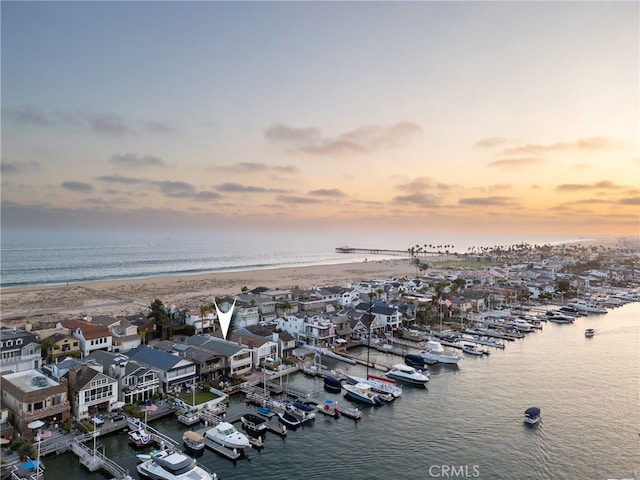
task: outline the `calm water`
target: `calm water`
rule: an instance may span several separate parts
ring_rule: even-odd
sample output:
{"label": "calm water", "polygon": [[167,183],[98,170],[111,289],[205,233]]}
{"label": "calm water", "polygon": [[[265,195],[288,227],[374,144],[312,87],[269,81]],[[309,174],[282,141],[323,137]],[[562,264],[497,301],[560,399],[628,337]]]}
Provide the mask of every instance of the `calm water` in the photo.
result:
{"label": "calm water", "polygon": [[[318,416],[313,424],[290,432],[285,440],[268,433],[264,449],[233,463],[206,449],[200,460],[223,479],[410,479],[444,478],[519,479],[598,479],[631,477],[640,471],[640,345],[640,302],[613,309],[607,314],[580,318],[572,325],[545,324],[544,330],[528,334],[525,339],[509,343],[504,351],[491,350],[491,355],[482,357],[465,356],[458,369],[431,367],[431,379],[427,389],[404,387],[403,397],[382,407],[366,409],[359,424],[347,418],[332,419]],[[72,454],[45,458],[46,480],[105,479],[105,474],[87,472]],[[128,444],[126,434],[119,433],[101,439],[107,454],[131,471],[135,479],[135,450]],[[345,404],[350,402],[341,396],[324,393],[321,381],[298,373],[289,379],[291,384],[312,392],[319,399],[331,398]],[[179,441],[184,427],[173,417],[166,417],[151,424]],[[542,411],[542,424],[532,428],[523,424],[521,415],[528,406],[539,406]],[[234,398],[229,409],[231,414],[250,410],[240,398]],[[399,357],[375,352],[380,362],[395,363]],[[364,367],[327,363],[357,373],[364,373]],[[596,328],[596,337],[585,339],[584,328]]]}
{"label": "calm water", "polygon": [[416,245],[454,245],[448,250],[464,253],[472,246],[507,246],[521,243],[542,244],[575,241],[576,237],[556,236],[528,236],[524,237],[485,235],[443,235],[380,233],[293,233],[271,232],[263,233],[135,232],[40,231],[2,230],[0,275],[2,287],[66,283],[99,280],[135,278],[165,275],[184,275],[218,271],[241,270],[324,264],[333,264],[361,261],[367,258],[383,259],[383,256],[336,254],[334,248],[345,245],[361,248],[395,249],[405,251]]}

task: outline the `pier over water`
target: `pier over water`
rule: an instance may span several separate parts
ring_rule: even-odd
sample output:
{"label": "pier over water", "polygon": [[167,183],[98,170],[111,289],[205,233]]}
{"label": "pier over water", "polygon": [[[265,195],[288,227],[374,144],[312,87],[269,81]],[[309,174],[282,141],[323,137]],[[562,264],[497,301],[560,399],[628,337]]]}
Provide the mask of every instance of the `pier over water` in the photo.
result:
{"label": "pier over water", "polygon": [[404,256],[409,257],[411,256],[408,250],[381,249],[373,248],[355,248],[347,246],[340,247],[335,248],[336,253],[346,253],[344,254],[353,253],[351,254],[360,253],[374,254],[385,255],[389,255]]}

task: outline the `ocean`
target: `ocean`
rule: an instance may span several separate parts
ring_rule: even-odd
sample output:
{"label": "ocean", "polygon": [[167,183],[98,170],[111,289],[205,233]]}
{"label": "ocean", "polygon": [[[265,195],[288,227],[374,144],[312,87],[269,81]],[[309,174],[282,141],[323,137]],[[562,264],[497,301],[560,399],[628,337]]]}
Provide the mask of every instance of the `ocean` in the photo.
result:
{"label": "ocean", "polygon": [[[320,415],[311,423],[289,433],[285,439],[267,433],[264,450],[250,450],[249,457],[232,462],[207,449],[198,460],[223,480],[271,480],[294,479],[323,480],[411,480],[465,478],[488,480],[596,480],[633,477],[640,474],[640,303],[630,303],[603,314],[578,318],[573,325],[548,324],[499,350],[492,349],[489,356],[465,356],[458,368],[430,366],[431,379],[426,388],[403,387],[403,396],[394,402],[376,408],[360,406],[364,416],[357,422],[344,417],[336,419]],[[90,473],[72,453],[44,457],[45,480],[92,480],[110,478],[103,472]],[[129,444],[125,432],[99,438],[99,448],[137,478],[135,453],[141,453]],[[289,385],[306,390],[321,401],[328,398],[345,405],[356,406],[341,395],[324,393],[322,380],[297,373],[288,378]],[[184,427],[173,415],[151,422],[152,426],[180,441],[182,432],[193,427]],[[523,412],[530,406],[540,407],[542,414],[541,424],[532,427],[522,423]],[[228,411],[230,415],[255,410],[239,396],[233,396]],[[362,375],[365,368],[323,358],[324,365]],[[401,359],[391,354],[372,351],[377,363],[392,364]],[[584,328],[594,328],[597,334],[590,339],[584,336]]]}
{"label": "ocean", "polygon": [[390,256],[336,253],[334,248],[347,245],[358,248],[373,248],[405,251],[417,245],[441,245],[440,251],[467,253],[470,246],[507,246],[524,243],[535,245],[564,243],[581,240],[577,237],[542,235],[537,236],[456,234],[358,233],[245,232],[241,233],[99,231],[58,231],[18,230],[4,229],[0,249],[0,288],[10,287],[72,283],[90,281],[135,278],[169,275],[184,275],[223,271],[231,271],[356,262],[366,259],[384,259]]}

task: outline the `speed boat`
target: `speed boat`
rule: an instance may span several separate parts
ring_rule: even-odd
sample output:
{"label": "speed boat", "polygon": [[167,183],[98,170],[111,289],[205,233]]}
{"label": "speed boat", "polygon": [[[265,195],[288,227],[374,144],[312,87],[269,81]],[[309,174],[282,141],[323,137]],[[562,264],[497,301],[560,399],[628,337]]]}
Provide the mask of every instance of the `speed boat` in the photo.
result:
{"label": "speed boat", "polygon": [[595,334],[595,330],[592,328],[589,328],[585,329],[585,336],[588,337],[593,337]]}
{"label": "speed boat", "polygon": [[393,366],[391,370],[385,373],[386,376],[393,379],[412,384],[423,385],[429,381],[429,378],[426,374],[418,372],[414,367],[404,364],[398,363]]}
{"label": "speed boat", "polygon": [[377,394],[373,391],[371,386],[368,384],[360,382],[353,385],[349,384],[343,385],[343,388],[347,391],[346,396],[358,402],[369,405],[381,405],[382,401]]}
{"label": "speed boat", "polygon": [[[381,400],[387,401],[391,401],[396,398],[399,398],[402,394],[402,388],[394,384],[395,382],[392,380],[380,377],[372,378],[366,378],[350,375],[346,375],[346,380],[352,385],[360,383],[366,384],[370,386],[372,391],[379,395]],[[343,388],[348,389],[343,384]]]}
{"label": "speed boat", "polygon": [[142,476],[154,480],[212,480],[213,476],[209,471],[197,464],[196,460],[178,451],[173,451],[161,450],[156,452],[152,452],[149,459],[142,462],[137,465],[137,471]]}
{"label": "speed boat", "polygon": [[205,434],[206,438],[227,448],[232,449],[241,449],[250,447],[250,442],[246,435],[238,431],[232,423],[222,422],[212,428],[207,430]]}

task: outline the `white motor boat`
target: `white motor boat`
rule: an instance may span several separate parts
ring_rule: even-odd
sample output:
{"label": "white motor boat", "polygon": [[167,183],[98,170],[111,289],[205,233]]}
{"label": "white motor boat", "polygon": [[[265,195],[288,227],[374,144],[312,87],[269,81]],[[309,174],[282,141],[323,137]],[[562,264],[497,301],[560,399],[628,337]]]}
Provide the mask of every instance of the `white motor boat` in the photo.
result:
{"label": "white motor boat", "polygon": [[206,439],[209,439],[225,447],[232,449],[241,449],[250,447],[250,442],[246,435],[238,431],[232,423],[222,422],[205,432]]}
{"label": "white motor boat", "polygon": [[426,349],[419,352],[418,355],[422,356],[427,362],[433,362],[433,361],[446,364],[456,364],[460,361],[461,357],[457,355],[457,353],[452,351],[450,352],[445,351],[440,342],[433,340],[429,340],[426,345]]}
{"label": "white motor boat", "polygon": [[423,373],[418,372],[415,368],[408,365],[399,363],[394,365],[391,370],[385,373],[387,377],[404,382],[419,385],[424,385],[429,381],[429,377]]}
{"label": "white motor boat", "polygon": [[579,311],[590,313],[608,313],[608,310],[594,302],[584,300],[580,299],[573,299],[569,301],[568,300],[567,305],[573,307]]}
{"label": "white motor boat", "polygon": [[391,399],[399,398],[402,394],[402,388],[388,381],[382,380],[378,380],[371,378],[366,378],[350,375],[345,375],[346,380],[351,384],[354,385],[358,383],[363,383],[369,385],[374,392],[383,395],[387,397],[391,396]]}
{"label": "white motor boat", "polygon": [[343,387],[346,391],[346,396],[347,396],[356,401],[369,405],[381,405],[382,401],[376,393],[372,390],[371,386],[365,383],[356,383],[355,385],[349,384],[344,384]]}
{"label": "white motor boat", "polygon": [[152,435],[148,433],[145,429],[145,424],[137,419],[132,418],[128,418],[127,421],[129,429],[128,435],[130,442],[139,447],[141,447],[150,444],[153,440]]}
{"label": "white motor boat", "polygon": [[545,313],[547,320],[556,323],[572,323],[575,321],[575,317],[563,313],[558,310],[550,310]]}
{"label": "white motor boat", "polygon": [[197,464],[196,460],[178,451],[173,451],[161,450],[152,454],[149,459],[142,462],[137,465],[137,471],[142,476],[154,480],[212,480],[213,476],[209,471]]}

